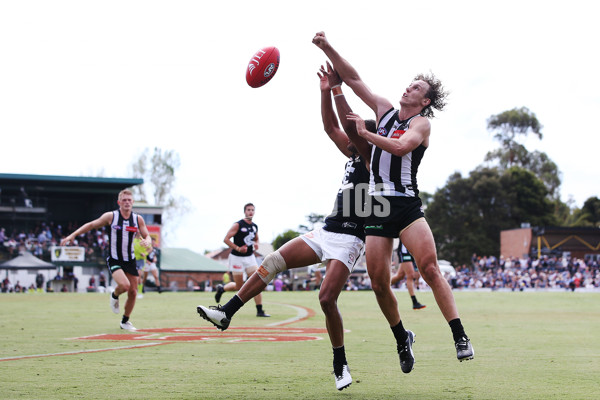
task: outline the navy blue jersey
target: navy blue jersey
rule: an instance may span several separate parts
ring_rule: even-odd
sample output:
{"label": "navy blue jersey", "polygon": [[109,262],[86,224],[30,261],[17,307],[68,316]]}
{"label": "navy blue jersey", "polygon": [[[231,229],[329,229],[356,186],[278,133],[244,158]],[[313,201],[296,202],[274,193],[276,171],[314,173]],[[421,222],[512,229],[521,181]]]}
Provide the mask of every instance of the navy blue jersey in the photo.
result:
{"label": "navy blue jersey", "polygon": [[246,253],[241,253],[233,249],[230,253],[237,256],[248,256],[252,255],[254,250],[253,248],[254,240],[256,236],[258,229],[257,225],[254,223],[248,223],[243,219],[238,221],[239,228],[237,232],[233,237],[233,243],[237,246],[241,247],[246,245],[248,249]]}
{"label": "navy blue jersey", "polygon": [[332,232],[350,234],[365,240],[364,228],[365,220],[364,204],[367,194],[367,184],[369,180],[369,174],[364,161],[360,155],[353,155],[346,164],[344,178],[335,200],[333,211],[325,220],[325,225],[323,229]]}

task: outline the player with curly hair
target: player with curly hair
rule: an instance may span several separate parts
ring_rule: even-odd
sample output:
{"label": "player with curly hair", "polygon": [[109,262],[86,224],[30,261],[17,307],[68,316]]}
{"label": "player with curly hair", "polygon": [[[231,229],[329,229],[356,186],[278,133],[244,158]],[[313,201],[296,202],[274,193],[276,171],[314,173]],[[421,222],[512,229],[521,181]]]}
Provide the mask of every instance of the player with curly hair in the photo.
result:
{"label": "player with curly hair", "polygon": [[[432,74],[421,74],[414,78],[401,97],[398,110],[389,100],[372,92],[362,80],[353,66],[332,47],[323,32],[318,32],[312,42],[327,55],[342,80],[375,112],[378,128],[377,134],[367,131],[363,118],[351,112],[347,119],[354,121],[359,135],[372,144],[369,194],[374,198],[381,197],[390,204],[387,213],[371,212],[366,221],[366,252],[367,268],[378,303],[395,336],[402,371],[408,374],[414,367],[414,357],[412,349],[414,333],[404,328],[399,312],[396,298],[390,287],[390,261],[392,257],[394,238],[398,237],[412,255],[425,282],[432,288],[436,301],[452,332],[458,359],[462,361],[473,358],[474,350],[463,328],[451,288],[441,273],[438,263],[434,238],[423,212],[417,184],[417,171],[425,151],[429,146],[431,127],[429,119],[434,116],[434,110],[441,110],[445,107],[447,94],[439,80]],[[371,204],[375,206],[377,202],[373,200]]]}

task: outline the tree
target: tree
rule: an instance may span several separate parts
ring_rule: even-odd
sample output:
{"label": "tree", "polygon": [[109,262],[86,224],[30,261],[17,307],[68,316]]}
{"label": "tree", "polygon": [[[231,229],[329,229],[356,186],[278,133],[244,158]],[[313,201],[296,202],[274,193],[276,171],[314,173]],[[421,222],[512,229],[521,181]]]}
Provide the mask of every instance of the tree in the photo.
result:
{"label": "tree", "polygon": [[310,226],[300,224],[298,227],[298,231],[288,230],[277,236],[272,243],[274,250],[278,249],[286,243],[294,238],[299,236],[303,233],[306,233],[314,230],[316,225],[320,225],[324,224],[326,216],[321,214],[312,213],[305,217],[308,221]]}
{"label": "tree", "polygon": [[585,216],[585,220],[589,222],[592,226],[596,227],[600,227],[600,199],[597,197],[590,197],[585,201],[583,206],[581,210]]}
{"label": "tree", "polygon": [[305,233],[314,230],[316,225],[323,225],[325,220],[326,216],[321,214],[312,213],[305,217],[309,221],[310,226],[304,225],[299,225],[298,230],[301,232]]}
{"label": "tree", "polygon": [[553,204],[546,196],[547,191],[543,183],[532,173],[517,166],[503,172],[496,168],[480,167],[470,173],[469,177],[465,178],[458,172],[448,178],[446,185],[437,191],[427,209],[426,214],[435,237],[439,255],[442,258],[459,263],[467,263],[473,253],[499,255],[500,231],[521,226],[521,223],[527,222],[544,226],[553,223]]}
{"label": "tree", "polygon": [[488,130],[494,132],[494,138],[500,142],[501,148],[486,153],[485,162],[497,161],[497,166],[502,170],[506,170],[514,166],[519,166],[531,171],[543,181],[548,190],[548,195],[553,198],[558,198],[559,188],[561,183],[559,170],[556,164],[549,158],[547,154],[539,151],[530,152],[521,144],[517,141],[517,137],[532,134],[542,140],[542,126],[533,112],[525,107],[512,109],[490,117],[488,121]]}
{"label": "tree", "polygon": [[169,150],[163,151],[162,149],[155,147],[152,153],[147,148],[143,150],[138,159],[131,164],[131,170],[134,177],[144,179],[144,184],[136,186],[132,188],[136,201],[148,203],[150,198],[154,205],[163,206],[163,214],[162,225],[166,235],[170,228],[176,225],[179,218],[189,211],[189,207],[187,199],[180,197],[176,197],[173,192],[176,179],[175,174],[180,165],[179,155],[174,150]]}
{"label": "tree", "polygon": [[503,147],[508,148],[515,143],[517,135],[526,135],[533,132],[541,140],[543,136],[541,132],[542,126],[537,119],[536,115],[526,107],[521,107],[506,111],[496,115],[491,116],[488,120],[488,129],[496,132],[494,137],[502,143]]}
{"label": "tree", "polygon": [[276,250],[283,246],[284,244],[293,239],[299,236],[300,234],[299,232],[292,230],[287,230],[281,234],[276,237],[272,243],[273,249]]}

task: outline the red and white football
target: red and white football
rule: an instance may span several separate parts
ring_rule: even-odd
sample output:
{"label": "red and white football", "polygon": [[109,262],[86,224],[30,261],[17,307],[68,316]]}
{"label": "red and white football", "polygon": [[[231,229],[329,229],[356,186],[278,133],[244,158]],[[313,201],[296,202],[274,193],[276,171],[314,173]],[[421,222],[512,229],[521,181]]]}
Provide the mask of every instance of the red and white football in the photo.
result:
{"label": "red and white football", "polygon": [[272,47],[266,47],[256,52],[249,62],[246,73],[246,80],[249,86],[253,88],[257,88],[262,86],[269,82],[273,77],[278,69],[280,58],[280,52],[276,47],[270,46]]}

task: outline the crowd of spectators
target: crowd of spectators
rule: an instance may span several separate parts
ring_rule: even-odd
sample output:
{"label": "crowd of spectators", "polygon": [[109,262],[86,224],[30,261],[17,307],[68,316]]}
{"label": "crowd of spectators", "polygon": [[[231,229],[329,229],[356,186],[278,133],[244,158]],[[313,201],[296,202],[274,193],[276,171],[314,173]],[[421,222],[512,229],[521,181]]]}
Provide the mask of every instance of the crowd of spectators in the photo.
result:
{"label": "crowd of spectators", "polygon": [[578,288],[596,289],[600,288],[600,269],[598,259],[587,258],[581,259],[567,257],[543,255],[540,259],[528,258],[524,259],[487,256],[480,257],[474,254],[471,260],[470,266],[466,264],[456,268],[456,277],[446,276],[453,289],[477,289],[488,288],[494,290],[505,289],[521,291],[527,289],[553,289],[574,290]]}
{"label": "crowd of spectators", "polygon": [[[41,259],[48,261],[50,260],[50,247],[59,245],[61,239],[69,233],[77,229],[81,225],[77,222],[70,222],[64,227],[53,222],[47,223],[43,222],[26,232],[25,230],[8,232],[4,227],[0,227],[0,254],[0,259],[10,259],[18,256],[20,252],[27,251]],[[87,233],[76,238],[72,245],[82,246],[86,248],[86,259],[103,256],[108,246],[108,235],[105,227],[98,230],[95,229]]]}

